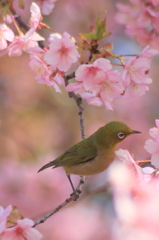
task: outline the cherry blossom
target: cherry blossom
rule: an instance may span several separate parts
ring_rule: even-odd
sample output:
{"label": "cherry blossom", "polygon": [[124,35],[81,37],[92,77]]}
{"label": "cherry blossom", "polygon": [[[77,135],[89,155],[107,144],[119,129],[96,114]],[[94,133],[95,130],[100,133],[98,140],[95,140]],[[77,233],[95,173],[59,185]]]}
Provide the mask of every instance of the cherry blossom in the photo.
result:
{"label": "cherry blossom", "polygon": [[142,52],[139,56],[130,58],[126,64],[122,72],[123,83],[125,87],[126,91],[125,92],[124,97],[141,96],[147,91],[149,90],[147,84],[151,84],[152,83],[152,79],[147,77],[146,75],[149,71],[151,63],[151,58],[149,57],[159,54],[159,52],[156,50],[152,49],[148,46],[144,48]]}
{"label": "cherry blossom", "polygon": [[127,150],[120,149],[116,151],[115,152],[115,153],[118,159],[122,161],[128,168],[133,178],[136,177],[138,177],[138,179],[142,179],[143,181],[143,175],[141,167],[138,166],[130,154]]}
{"label": "cherry blossom", "polygon": [[45,84],[48,86],[53,86],[56,92],[62,93],[59,87],[59,85],[64,85],[64,80],[62,76],[63,72],[57,71],[55,71],[56,69],[50,66],[45,62],[44,57],[45,51],[38,47],[37,47],[31,52],[30,56],[31,60],[29,64],[31,68],[31,69],[35,71],[37,75],[35,78],[40,84]]}
{"label": "cherry blossom", "polygon": [[156,119],[155,122],[157,127],[154,127],[149,130],[149,133],[151,137],[155,138],[156,141],[159,142],[159,119]]}
{"label": "cherry blossom", "polygon": [[12,210],[12,208],[13,207],[9,206],[5,209],[1,206],[0,207],[0,234],[5,230],[6,226],[7,218],[10,214]]}
{"label": "cherry blossom", "polygon": [[32,220],[25,218],[21,220],[17,220],[16,226],[14,227],[7,228],[3,233],[1,237],[1,240],[34,240],[38,240],[42,238],[42,235],[36,229],[32,227],[34,224],[34,222]]}
{"label": "cherry blossom", "polygon": [[158,35],[159,31],[159,16],[158,9],[159,1],[155,0],[151,2],[153,3],[145,1],[137,0],[135,1],[129,1],[131,2],[131,6],[126,5],[121,3],[117,4],[118,12],[116,15],[116,21],[121,24],[124,24],[126,27],[125,31],[128,36],[135,38],[138,43],[143,46],[149,45],[154,48],[159,50],[159,39]]}
{"label": "cherry blossom", "polygon": [[134,176],[134,181],[132,181],[132,176],[128,168],[123,164],[119,162],[115,162],[110,167],[108,171],[109,180],[113,186],[112,189],[115,215],[115,219],[113,223],[113,230],[115,226],[114,234],[112,239],[122,239],[126,240],[135,239],[150,239],[157,240],[159,232],[158,233],[159,210],[158,204],[159,198],[159,190],[158,179],[155,178],[151,181],[146,182],[141,180]]}
{"label": "cherry blossom", "polygon": [[7,26],[5,23],[1,23],[3,24],[0,24],[0,50],[2,50],[6,49],[8,44],[7,41],[12,42],[14,38],[14,34],[12,30],[8,27]]}
{"label": "cherry blossom", "polygon": [[154,122],[156,122],[157,129],[156,127],[150,129],[149,132],[150,136],[154,138],[154,140],[150,139],[149,139],[145,142],[145,146],[144,147],[148,152],[152,154],[151,158],[151,162],[154,167],[159,168],[159,121],[158,119]]}
{"label": "cherry blossom", "polygon": [[38,45],[37,41],[41,41],[45,39],[39,35],[39,34],[35,32],[31,29],[24,35],[21,32],[21,36],[16,36],[13,42],[9,45],[8,50],[9,57],[10,56],[19,56],[24,52],[22,51],[29,52],[30,52],[33,47],[38,46]]}
{"label": "cherry blossom", "polygon": [[[8,24],[11,24],[12,23],[12,19],[11,15],[7,14],[3,17],[3,21]],[[15,16],[14,15],[14,17],[15,17]]]}
{"label": "cherry blossom", "polygon": [[151,61],[150,57],[157,55],[159,55],[159,51],[155,50],[157,49],[150,48],[150,46],[149,45],[145,47],[142,51],[140,55],[140,57],[145,58],[149,58],[150,64],[151,62]]}
{"label": "cherry blossom", "polygon": [[84,64],[78,67],[78,68],[76,71],[76,80],[78,81],[82,81],[84,86],[87,91],[92,91],[92,89],[97,83],[103,81],[100,79],[105,79],[105,72],[113,68],[112,67],[110,60],[105,59],[103,58],[99,58],[92,64]]}
{"label": "cherry blossom", "polygon": [[52,11],[54,7],[56,0],[36,0],[36,1],[40,7],[40,8],[42,12],[42,14],[47,15],[49,15]]}
{"label": "cherry blossom", "polygon": [[86,99],[89,105],[90,104],[100,106],[100,105],[105,104],[106,108],[110,110],[113,110],[113,106],[112,101],[120,96],[124,91],[124,87],[122,83],[121,73],[116,70],[111,70],[112,66],[109,60],[102,58],[98,58],[100,59],[95,60],[93,64],[84,64],[79,67],[76,71],[76,74],[75,72],[77,82],[69,84],[66,88],[67,91],[74,91],[82,96],[82,98]]}
{"label": "cherry blossom", "polygon": [[61,39],[61,35],[58,33],[54,33],[50,34],[48,40],[50,44],[54,39],[55,38]]}
{"label": "cherry blossom", "polygon": [[34,2],[32,2],[30,9],[31,14],[30,21],[30,27],[34,29],[35,31],[39,26],[40,28],[40,24],[42,20],[42,18],[39,6]]}
{"label": "cherry blossom", "polygon": [[77,60],[79,56],[79,54],[76,47],[74,42],[68,36],[64,35],[64,36],[60,38],[56,36],[53,39],[49,46],[49,50],[46,53],[44,59],[47,63],[54,67],[58,68],[61,72],[62,71],[66,72],[71,66],[73,62],[74,64]]}

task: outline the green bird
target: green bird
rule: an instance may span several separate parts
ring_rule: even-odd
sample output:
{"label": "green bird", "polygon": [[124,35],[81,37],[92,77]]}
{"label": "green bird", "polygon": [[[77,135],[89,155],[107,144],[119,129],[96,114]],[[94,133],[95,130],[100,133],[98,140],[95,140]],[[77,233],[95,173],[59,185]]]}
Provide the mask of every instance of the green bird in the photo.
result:
{"label": "green bird", "polygon": [[63,167],[69,180],[72,187],[74,193],[75,193],[75,189],[72,183],[70,176],[72,174],[83,176],[89,176],[97,174],[102,172],[107,169],[110,164],[111,164],[115,157],[115,151],[117,147],[117,144],[123,140],[128,136],[132,134],[139,133],[139,131],[133,130],[125,124],[121,122],[113,121],[98,129],[97,131],[87,138],[79,142],[70,148],[54,160],[47,164],[42,167],[38,172],[39,172],[49,167],[57,168],[58,167]]}

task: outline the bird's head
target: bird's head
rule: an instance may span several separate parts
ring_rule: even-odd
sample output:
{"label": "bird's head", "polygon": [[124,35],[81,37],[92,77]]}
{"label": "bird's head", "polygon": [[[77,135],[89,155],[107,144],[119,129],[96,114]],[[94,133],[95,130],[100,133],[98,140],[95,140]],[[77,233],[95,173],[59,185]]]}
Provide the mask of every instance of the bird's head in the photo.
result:
{"label": "bird's head", "polygon": [[117,144],[123,140],[128,136],[137,133],[141,133],[141,132],[134,130],[133,130],[125,124],[121,122],[114,121],[105,125],[104,127],[100,128],[100,130],[97,139],[98,137],[98,141],[103,142],[103,145],[107,145],[109,147]]}

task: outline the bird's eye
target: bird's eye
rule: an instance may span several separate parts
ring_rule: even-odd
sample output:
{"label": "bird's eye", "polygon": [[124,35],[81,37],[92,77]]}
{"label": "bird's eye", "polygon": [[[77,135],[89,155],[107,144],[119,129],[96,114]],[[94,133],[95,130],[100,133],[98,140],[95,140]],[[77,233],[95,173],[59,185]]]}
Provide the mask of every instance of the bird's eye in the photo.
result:
{"label": "bird's eye", "polygon": [[125,133],[121,132],[118,133],[118,138],[120,139],[124,139],[125,137]]}

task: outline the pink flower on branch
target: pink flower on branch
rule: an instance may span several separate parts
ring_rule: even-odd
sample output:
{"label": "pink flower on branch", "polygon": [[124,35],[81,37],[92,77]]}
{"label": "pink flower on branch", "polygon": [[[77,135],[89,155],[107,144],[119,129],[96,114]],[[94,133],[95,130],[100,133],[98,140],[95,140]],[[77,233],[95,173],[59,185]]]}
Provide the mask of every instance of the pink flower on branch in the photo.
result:
{"label": "pink flower on branch", "polygon": [[126,27],[125,31],[128,36],[135,38],[136,41],[142,46],[150,45],[152,47],[159,50],[159,36],[158,38],[159,30],[159,17],[158,8],[159,2],[158,0],[150,1],[134,0],[136,1],[130,1],[132,5],[130,6],[124,5],[126,4],[120,4],[122,3],[117,4],[118,11],[116,15],[116,21],[120,24],[124,24]]}
{"label": "pink flower on branch", "polygon": [[33,47],[38,46],[38,41],[41,41],[45,39],[42,37],[37,33],[32,30],[34,29],[30,29],[24,36],[21,32],[21,36],[16,36],[14,40],[9,46],[7,50],[8,50],[9,57],[10,56],[19,56],[24,52],[22,51],[29,52],[30,52]]}
{"label": "pink flower on branch", "polygon": [[64,80],[62,76],[63,72],[57,71],[56,68],[52,68],[44,61],[44,57],[45,51],[38,47],[36,47],[32,53],[30,55],[31,60],[29,64],[31,68],[31,69],[35,71],[37,75],[35,79],[41,84],[47,84],[45,85],[54,87],[55,91],[61,93],[61,91],[59,87],[59,85],[64,85]]}
{"label": "pink flower on branch", "polygon": [[32,227],[34,224],[34,222],[32,220],[25,218],[21,220],[17,220],[16,225],[16,226],[8,228],[2,233],[1,240],[34,240],[40,240],[42,237],[41,233],[39,233],[39,231]]}
{"label": "pink flower on branch", "polygon": [[42,14],[47,15],[49,15],[52,11],[54,7],[56,0],[36,0],[37,4],[39,5],[42,12]]}
{"label": "pink flower on branch", "polygon": [[146,75],[148,74],[150,68],[151,62],[151,61],[150,57],[155,55],[159,54],[158,50],[150,49],[148,45],[147,47],[143,49],[142,53],[137,57],[133,57],[130,59],[129,59],[122,72],[123,83],[125,87],[125,92],[124,97],[142,96],[145,92],[149,90],[147,84],[151,84],[152,83],[152,79],[147,77]]}
{"label": "pink flower on branch", "polygon": [[30,9],[31,14],[30,23],[30,27],[34,29],[35,30],[39,28],[40,28],[40,24],[42,20],[42,18],[39,6],[34,2],[32,2]]}
{"label": "pink flower on branch", "polygon": [[79,57],[79,54],[76,47],[74,42],[71,40],[69,36],[65,34],[64,36],[60,38],[55,35],[50,45],[49,44],[49,49],[46,53],[44,59],[46,62],[54,68],[58,68],[60,71],[64,71],[65,72],[69,70],[73,62],[74,63],[75,63]]}
{"label": "pink flower on branch", "polygon": [[116,151],[115,152],[115,153],[117,157],[117,159],[123,162],[127,167],[130,173],[133,178],[138,178],[138,180],[142,180],[144,179],[143,176],[144,176],[142,170],[142,168],[137,165],[135,161],[127,150],[120,149]]}
{"label": "pink flower on branch", "polygon": [[0,235],[6,228],[7,218],[10,214],[12,210],[12,208],[13,207],[9,206],[5,209],[1,206],[0,207]]}
{"label": "pink flower on branch", "polygon": [[148,139],[145,143],[145,144],[144,148],[151,154],[152,154],[151,158],[151,162],[154,167],[159,168],[159,120],[158,118],[155,122],[157,127],[151,128],[149,131],[150,136],[154,138],[154,140],[150,139]]}
{"label": "pink flower on branch", "polygon": [[8,44],[7,41],[12,42],[14,38],[14,34],[12,30],[9,28],[8,28],[6,24],[2,23],[1,25],[0,23],[0,50],[2,50],[6,49]]}
{"label": "pink flower on branch", "polygon": [[122,81],[121,74],[116,70],[111,70],[112,66],[109,60],[102,58],[98,58],[100,59],[95,60],[93,64],[84,64],[79,67],[76,72],[76,78],[77,82],[69,84],[66,88],[67,91],[75,91],[75,93],[80,94],[83,98],[87,100],[88,104],[96,105],[99,106],[103,104],[105,104],[106,108],[110,110],[114,109],[113,108],[112,101],[120,96],[124,91],[124,87],[122,83]]}

